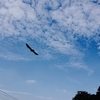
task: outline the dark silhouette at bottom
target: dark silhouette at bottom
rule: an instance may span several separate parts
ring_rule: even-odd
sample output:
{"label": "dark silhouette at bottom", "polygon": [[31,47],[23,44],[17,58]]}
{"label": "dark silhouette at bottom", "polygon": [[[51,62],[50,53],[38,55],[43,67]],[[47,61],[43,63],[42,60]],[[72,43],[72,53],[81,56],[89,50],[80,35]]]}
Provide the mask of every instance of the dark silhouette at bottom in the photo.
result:
{"label": "dark silhouette at bottom", "polygon": [[74,98],[71,100],[100,100],[100,85],[96,93],[97,94],[91,94],[85,91],[78,91]]}

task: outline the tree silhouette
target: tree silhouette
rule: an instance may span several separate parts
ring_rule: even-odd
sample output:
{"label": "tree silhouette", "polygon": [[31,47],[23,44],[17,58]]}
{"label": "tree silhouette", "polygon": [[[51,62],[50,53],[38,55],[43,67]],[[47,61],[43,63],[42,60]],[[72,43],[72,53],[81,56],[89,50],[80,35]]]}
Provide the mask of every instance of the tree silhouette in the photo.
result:
{"label": "tree silhouette", "polygon": [[96,93],[97,94],[89,94],[88,92],[84,91],[78,91],[74,98],[71,100],[100,100],[100,85]]}
{"label": "tree silhouette", "polygon": [[100,100],[100,85],[96,93],[96,100]]}
{"label": "tree silhouette", "polygon": [[100,85],[97,91],[98,92],[100,92]]}
{"label": "tree silhouette", "polygon": [[78,91],[76,95],[73,99],[74,100],[89,100],[90,96],[91,95],[87,93],[89,92],[83,91]]}

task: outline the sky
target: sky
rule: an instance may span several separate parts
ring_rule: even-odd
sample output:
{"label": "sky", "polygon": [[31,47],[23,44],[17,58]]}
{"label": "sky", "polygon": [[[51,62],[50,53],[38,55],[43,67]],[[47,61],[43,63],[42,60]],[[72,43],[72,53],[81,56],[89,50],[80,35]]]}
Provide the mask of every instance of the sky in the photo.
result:
{"label": "sky", "polygon": [[[13,98],[17,98],[17,100],[71,100],[76,95],[77,91],[86,91],[90,93],[96,93],[97,89],[100,85],[100,26],[100,0],[41,0],[0,0],[0,98],[3,100],[16,100]],[[35,55],[25,46],[27,42],[39,55]],[[13,97],[12,99],[4,95],[1,91],[5,92]]]}

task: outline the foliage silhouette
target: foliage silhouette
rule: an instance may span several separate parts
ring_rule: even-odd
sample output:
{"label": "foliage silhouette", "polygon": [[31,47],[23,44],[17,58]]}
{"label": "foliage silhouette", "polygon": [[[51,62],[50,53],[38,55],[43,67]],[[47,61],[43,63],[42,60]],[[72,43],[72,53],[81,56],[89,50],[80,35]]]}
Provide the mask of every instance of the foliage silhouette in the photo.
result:
{"label": "foliage silhouette", "polygon": [[100,85],[96,93],[97,94],[91,94],[85,91],[78,91],[74,98],[71,100],[100,100]]}

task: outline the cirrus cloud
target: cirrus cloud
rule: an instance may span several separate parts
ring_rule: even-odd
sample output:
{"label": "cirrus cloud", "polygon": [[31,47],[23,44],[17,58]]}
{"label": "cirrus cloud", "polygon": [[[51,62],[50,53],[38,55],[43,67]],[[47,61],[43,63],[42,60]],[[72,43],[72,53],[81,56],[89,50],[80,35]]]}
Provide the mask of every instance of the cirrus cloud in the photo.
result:
{"label": "cirrus cloud", "polygon": [[25,82],[31,84],[36,83],[36,80],[28,80]]}

